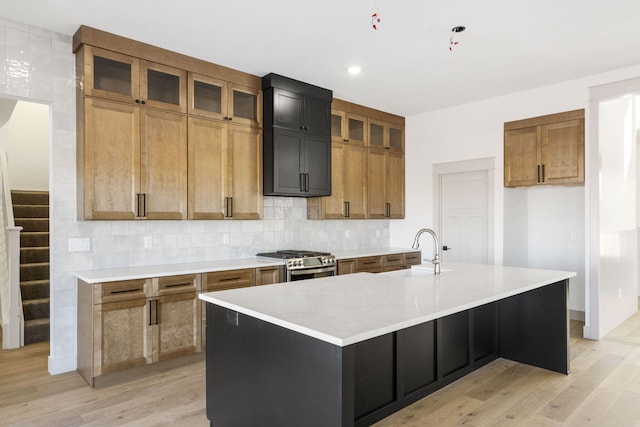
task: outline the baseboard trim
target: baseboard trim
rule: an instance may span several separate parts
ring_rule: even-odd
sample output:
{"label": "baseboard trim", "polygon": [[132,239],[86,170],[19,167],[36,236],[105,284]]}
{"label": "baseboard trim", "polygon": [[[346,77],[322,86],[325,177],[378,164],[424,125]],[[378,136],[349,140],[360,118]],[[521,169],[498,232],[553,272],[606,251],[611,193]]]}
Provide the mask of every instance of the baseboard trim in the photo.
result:
{"label": "baseboard trim", "polygon": [[584,311],[576,310],[569,310],[570,320],[582,321],[583,323],[585,320],[585,313]]}

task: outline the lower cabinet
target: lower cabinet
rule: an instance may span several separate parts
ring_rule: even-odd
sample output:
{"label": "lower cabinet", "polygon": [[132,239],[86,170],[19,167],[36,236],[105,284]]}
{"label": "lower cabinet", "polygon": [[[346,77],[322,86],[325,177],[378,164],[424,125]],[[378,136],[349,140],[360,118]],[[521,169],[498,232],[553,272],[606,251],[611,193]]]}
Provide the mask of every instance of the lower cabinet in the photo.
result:
{"label": "lower cabinet", "polygon": [[345,259],[338,260],[338,275],[357,273],[360,272],[368,272],[377,273],[411,268],[412,265],[416,265],[421,263],[421,251],[391,254],[386,255],[362,257]]}
{"label": "lower cabinet", "polygon": [[199,275],[193,274],[155,279],[143,279],[93,284],[80,283],[78,291],[78,371],[89,385],[93,386],[95,378],[109,373],[201,351],[201,306],[197,297],[200,287]]}

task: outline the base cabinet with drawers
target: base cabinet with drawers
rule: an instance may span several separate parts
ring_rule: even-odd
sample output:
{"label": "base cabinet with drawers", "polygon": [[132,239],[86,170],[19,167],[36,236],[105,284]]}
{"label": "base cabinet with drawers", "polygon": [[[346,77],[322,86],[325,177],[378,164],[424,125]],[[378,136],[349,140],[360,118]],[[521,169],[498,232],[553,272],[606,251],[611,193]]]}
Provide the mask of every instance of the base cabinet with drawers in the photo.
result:
{"label": "base cabinet with drawers", "polygon": [[110,373],[201,351],[201,307],[197,295],[201,289],[199,275],[192,274],[160,278],[131,280],[93,284],[79,283],[78,292],[78,370],[89,385],[93,386],[95,378]]}
{"label": "base cabinet with drawers", "polygon": [[377,273],[411,268],[412,265],[417,265],[421,263],[421,251],[401,253],[395,253],[383,255],[349,258],[338,260],[338,274],[341,275],[362,272],[366,272]]}
{"label": "base cabinet with drawers", "polygon": [[78,335],[77,370],[90,386],[94,386],[97,378],[105,375],[162,361],[201,352],[204,347],[204,326],[206,322],[204,304],[198,297],[199,293],[281,282],[283,275],[281,266],[266,267],[172,276],[107,282],[91,284],[78,280]]}

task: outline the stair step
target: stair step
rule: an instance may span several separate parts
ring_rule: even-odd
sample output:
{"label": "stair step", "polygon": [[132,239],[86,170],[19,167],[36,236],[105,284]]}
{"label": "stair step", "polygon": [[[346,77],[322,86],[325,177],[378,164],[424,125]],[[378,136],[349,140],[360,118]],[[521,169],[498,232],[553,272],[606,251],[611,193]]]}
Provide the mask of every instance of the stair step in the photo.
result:
{"label": "stair step", "polygon": [[20,248],[20,264],[36,263],[40,263],[49,262],[49,256],[50,254],[49,247],[31,247],[27,248]]}
{"label": "stair step", "polygon": [[26,345],[49,341],[50,322],[49,319],[36,319],[32,320],[25,320],[24,325],[24,344]]}
{"label": "stair step", "polygon": [[50,315],[50,302],[49,298],[42,298],[40,299],[36,299],[23,301],[23,312],[25,321],[29,320],[40,319],[48,319]]}
{"label": "stair step", "polygon": [[40,299],[49,298],[50,294],[50,280],[32,280],[28,281],[20,281],[21,293],[23,302],[29,300],[35,300]]}
{"label": "stair step", "polygon": [[33,191],[11,190],[12,202],[13,204],[32,205],[49,205],[49,193],[41,191]]}
{"label": "stair step", "polygon": [[50,266],[48,262],[43,263],[36,263],[20,264],[20,281],[44,280],[50,278]]}
{"label": "stair step", "polygon": [[49,217],[49,205],[27,205],[13,204],[14,218],[45,218]]}
{"label": "stair step", "polygon": [[20,247],[49,247],[49,232],[20,232]]}
{"label": "stair step", "polygon": [[37,231],[45,232],[49,231],[49,218],[14,218],[14,222],[16,226],[23,226],[23,232],[39,232]]}

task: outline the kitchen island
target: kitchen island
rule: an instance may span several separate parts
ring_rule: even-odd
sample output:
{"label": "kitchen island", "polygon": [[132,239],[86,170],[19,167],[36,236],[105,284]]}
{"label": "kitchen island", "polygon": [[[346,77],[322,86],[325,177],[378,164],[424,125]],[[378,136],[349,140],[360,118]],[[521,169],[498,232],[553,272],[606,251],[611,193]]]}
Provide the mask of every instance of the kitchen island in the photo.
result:
{"label": "kitchen island", "polygon": [[569,372],[568,316],[567,301],[569,279],[576,273],[482,265],[452,264],[444,266],[442,275],[433,275],[431,266],[380,274],[365,273],[203,294],[199,297],[207,302],[207,414],[212,426],[353,426],[368,425],[446,385],[499,357],[503,357],[565,374]]}

